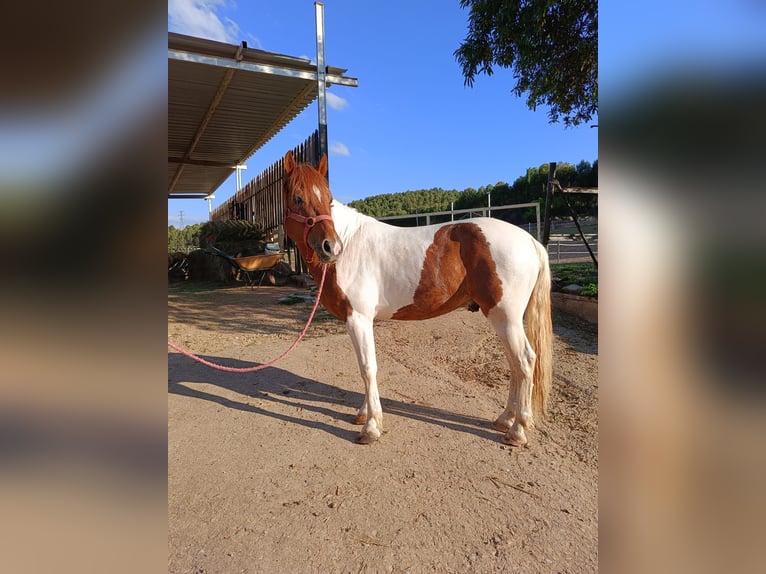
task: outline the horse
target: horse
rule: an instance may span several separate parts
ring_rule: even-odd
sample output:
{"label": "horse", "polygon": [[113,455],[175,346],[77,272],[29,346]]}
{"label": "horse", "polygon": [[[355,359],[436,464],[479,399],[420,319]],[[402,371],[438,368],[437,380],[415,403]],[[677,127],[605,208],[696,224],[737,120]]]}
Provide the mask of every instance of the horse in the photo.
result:
{"label": "horse", "polygon": [[483,312],[502,342],[510,368],[509,394],[505,409],[492,424],[505,444],[520,446],[527,444],[526,430],[533,428],[535,419],[543,419],[552,378],[552,330],[550,306],[551,278],[547,250],[524,230],[496,218],[482,218],[411,228],[401,228],[380,222],[338,202],[332,196],[327,178],[327,155],[323,155],[317,167],[307,164],[297,164],[290,150],[283,158],[284,173],[282,194],[285,232],[294,242],[318,285],[326,265],[325,285],[319,301],[347,326],[365,387],[365,398],[353,421],[362,427],[356,441],[365,445],[378,440],[383,429],[383,416],[378,387],[373,325],[375,319],[424,320],[464,307]]}

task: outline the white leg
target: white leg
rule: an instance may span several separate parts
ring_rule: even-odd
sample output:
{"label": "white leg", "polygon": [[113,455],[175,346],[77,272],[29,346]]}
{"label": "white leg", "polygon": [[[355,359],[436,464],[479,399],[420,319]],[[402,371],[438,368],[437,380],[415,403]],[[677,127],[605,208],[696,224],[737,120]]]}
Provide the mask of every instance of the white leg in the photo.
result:
{"label": "white leg", "polygon": [[505,409],[497,419],[491,424],[495,429],[501,432],[506,433],[515,422],[516,412],[515,402],[518,391],[518,379],[511,375],[510,380],[508,397]]}
{"label": "white leg", "polygon": [[510,379],[508,400],[505,410],[493,423],[494,428],[506,433],[502,439],[504,443],[516,446],[524,446],[527,442],[525,430],[533,426],[532,403],[533,373],[536,357],[534,352],[526,337],[521,320],[511,322],[506,320],[497,309],[492,311],[489,318],[502,342],[510,368]]}
{"label": "white leg", "polygon": [[527,441],[525,430],[534,427],[532,406],[533,374],[536,356],[523,331],[519,331],[520,338],[514,346],[516,354],[515,360],[509,359],[509,364],[515,364],[515,368],[511,369],[513,376],[518,376],[519,383],[516,387],[517,392],[516,399],[516,417],[511,427],[502,438],[503,442],[510,445],[521,446],[525,445]]}
{"label": "white leg", "polygon": [[379,438],[383,429],[382,424],[382,413],[376,377],[377,371],[372,319],[353,311],[347,320],[347,327],[355,349],[361,375],[365,385],[365,400],[363,406],[359,409],[355,423],[364,424],[357,441],[364,444],[372,443]]}

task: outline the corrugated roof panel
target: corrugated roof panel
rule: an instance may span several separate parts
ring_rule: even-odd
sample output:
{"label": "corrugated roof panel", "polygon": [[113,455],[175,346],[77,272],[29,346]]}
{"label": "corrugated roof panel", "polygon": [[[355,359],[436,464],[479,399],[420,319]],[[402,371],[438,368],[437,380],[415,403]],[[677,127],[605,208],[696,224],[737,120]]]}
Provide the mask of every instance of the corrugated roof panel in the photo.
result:
{"label": "corrugated roof panel", "polygon": [[[317,98],[316,69],[308,60],[252,49],[242,49],[238,46],[173,33],[169,33],[168,98],[168,194],[211,193],[231,174],[234,165],[246,160]],[[342,77],[345,69],[328,67],[328,72],[356,86],[356,79]],[[272,66],[273,73],[265,71],[261,66]]]}

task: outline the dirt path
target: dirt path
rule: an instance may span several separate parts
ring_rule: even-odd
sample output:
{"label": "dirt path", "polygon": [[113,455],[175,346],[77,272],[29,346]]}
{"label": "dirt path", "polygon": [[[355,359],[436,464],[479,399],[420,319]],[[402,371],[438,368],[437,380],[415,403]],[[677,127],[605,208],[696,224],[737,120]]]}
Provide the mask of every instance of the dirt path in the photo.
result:
{"label": "dirt path", "polygon": [[[174,353],[169,354],[168,403],[169,571],[175,573],[294,572],[595,572],[597,568],[597,456],[597,332],[592,326],[555,313],[554,386],[548,420],[529,434],[530,444],[522,449],[504,446],[489,423],[502,411],[507,393],[507,369],[501,347],[481,313],[457,312],[424,322],[381,322],[375,327],[385,432],[378,444],[363,446],[353,443],[358,429],[350,422],[364,395],[354,355],[345,327],[325,313],[294,353],[276,367],[249,376],[214,371]],[[175,342],[230,365],[244,366],[273,359],[292,341],[308,315],[310,305],[276,306],[276,299],[295,289],[270,287],[191,292],[169,288],[169,337]]]}

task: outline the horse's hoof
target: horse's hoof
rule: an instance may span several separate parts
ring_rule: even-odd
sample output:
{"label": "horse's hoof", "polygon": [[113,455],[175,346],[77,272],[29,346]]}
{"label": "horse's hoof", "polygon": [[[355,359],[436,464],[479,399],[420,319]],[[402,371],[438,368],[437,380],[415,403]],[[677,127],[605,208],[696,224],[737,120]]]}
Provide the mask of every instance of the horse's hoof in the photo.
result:
{"label": "horse's hoof", "polygon": [[501,441],[505,444],[512,446],[520,447],[525,446],[528,442],[524,431],[522,427],[520,427],[515,430],[510,429],[501,437]]}
{"label": "horse's hoof", "polygon": [[356,442],[359,444],[371,444],[377,441],[379,438],[369,433],[360,433],[357,437]]}
{"label": "horse's hoof", "polygon": [[370,424],[369,428],[363,430],[359,434],[357,438],[357,443],[362,444],[370,444],[374,442],[380,438],[381,434],[380,430],[374,424]]}
{"label": "horse's hoof", "polygon": [[500,432],[505,433],[509,431],[511,427],[509,423],[505,422],[498,418],[492,423],[492,427],[496,430]]}
{"label": "horse's hoof", "polygon": [[358,425],[362,425],[366,424],[367,420],[367,416],[365,415],[357,415],[354,419],[353,424]]}

